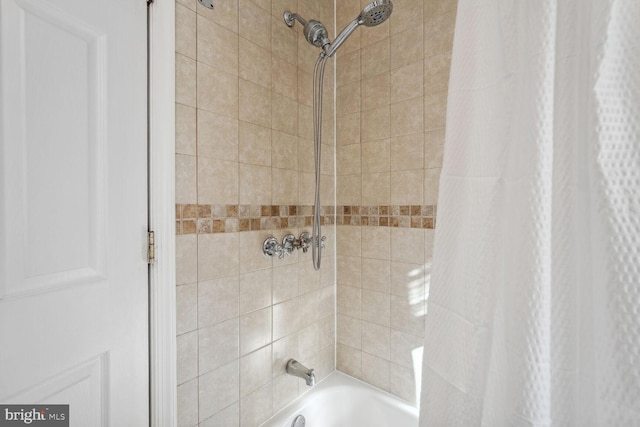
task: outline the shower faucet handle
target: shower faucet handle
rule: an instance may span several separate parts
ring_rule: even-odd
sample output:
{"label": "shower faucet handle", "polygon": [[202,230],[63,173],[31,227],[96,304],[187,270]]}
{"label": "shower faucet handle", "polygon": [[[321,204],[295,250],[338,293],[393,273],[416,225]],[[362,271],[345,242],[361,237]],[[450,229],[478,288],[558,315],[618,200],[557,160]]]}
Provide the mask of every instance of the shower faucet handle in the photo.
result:
{"label": "shower faucet handle", "polygon": [[307,253],[308,250],[311,246],[311,237],[309,233],[307,232],[302,232],[300,235],[299,240],[300,244],[299,249],[302,249],[303,253]]}
{"label": "shower faucet handle", "polygon": [[283,259],[286,253],[285,248],[278,241],[275,237],[268,237],[263,243],[262,249],[264,256],[268,257],[272,257],[277,255],[279,259]]}
{"label": "shower faucet handle", "polygon": [[296,244],[296,240],[294,235],[292,234],[288,234],[283,237],[282,244],[284,254],[279,258],[282,259],[286,253],[286,255],[291,255],[296,247],[295,242]]}

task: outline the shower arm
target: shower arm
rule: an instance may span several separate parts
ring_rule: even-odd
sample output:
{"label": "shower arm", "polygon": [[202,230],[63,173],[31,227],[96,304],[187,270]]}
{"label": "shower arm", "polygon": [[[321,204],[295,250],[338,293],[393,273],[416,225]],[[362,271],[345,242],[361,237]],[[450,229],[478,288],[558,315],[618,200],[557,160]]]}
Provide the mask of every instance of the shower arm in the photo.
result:
{"label": "shower arm", "polygon": [[303,27],[307,25],[308,23],[306,20],[296,13],[288,12],[290,11],[285,11],[283,16],[285,22],[287,26],[292,27],[293,27],[296,19]]}
{"label": "shower arm", "polygon": [[343,29],[343,30],[328,47],[326,54],[329,58],[333,56],[337,50],[348,38],[355,30],[361,23],[361,22],[357,17]]}

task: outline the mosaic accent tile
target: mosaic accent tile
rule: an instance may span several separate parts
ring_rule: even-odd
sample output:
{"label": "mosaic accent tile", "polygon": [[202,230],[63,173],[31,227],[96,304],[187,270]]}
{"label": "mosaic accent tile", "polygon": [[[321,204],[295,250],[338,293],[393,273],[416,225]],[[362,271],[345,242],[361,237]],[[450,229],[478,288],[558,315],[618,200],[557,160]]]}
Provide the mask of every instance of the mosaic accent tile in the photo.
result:
{"label": "mosaic accent tile", "polygon": [[[311,226],[313,222],[314,206],[310,205],[210,205],[176,204],[176,234],[205,234],[239,232],[261,230],[271,230]],[[321,206],[321,225],[347,225],[434,229],[436,224],[436,205],[378,205],[376,206]]]}

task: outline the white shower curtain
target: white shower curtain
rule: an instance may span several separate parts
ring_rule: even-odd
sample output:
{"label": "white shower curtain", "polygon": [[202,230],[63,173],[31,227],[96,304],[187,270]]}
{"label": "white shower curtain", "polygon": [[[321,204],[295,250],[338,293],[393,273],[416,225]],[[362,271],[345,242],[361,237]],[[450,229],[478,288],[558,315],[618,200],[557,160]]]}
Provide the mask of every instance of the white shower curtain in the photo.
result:
{"label": "white shower curtain", "polygon": [[640,426],[640,0],[485,0],[459,0],[450,82],[444,162],[441,176],[435,249],[426,321],[420,426],[506,426]]}

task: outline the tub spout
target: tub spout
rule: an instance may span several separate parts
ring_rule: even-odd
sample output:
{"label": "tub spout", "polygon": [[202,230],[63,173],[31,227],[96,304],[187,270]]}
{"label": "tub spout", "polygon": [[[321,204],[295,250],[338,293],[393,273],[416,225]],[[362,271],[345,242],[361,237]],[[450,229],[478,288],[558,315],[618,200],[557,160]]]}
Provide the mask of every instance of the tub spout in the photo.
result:
{"label": "tub spout", "polygon": [[306,367],[294,359],[290,359],[286,365],[286,372],[291,375],[299,377],[305,380],[306,384],[309,386],[313,386],[316,384],[316,380],[314,370]]}

